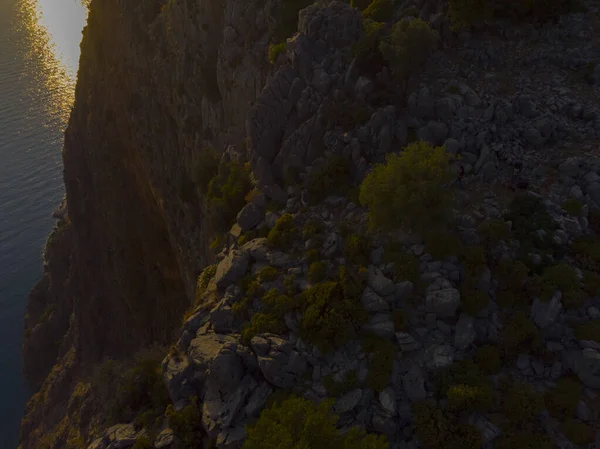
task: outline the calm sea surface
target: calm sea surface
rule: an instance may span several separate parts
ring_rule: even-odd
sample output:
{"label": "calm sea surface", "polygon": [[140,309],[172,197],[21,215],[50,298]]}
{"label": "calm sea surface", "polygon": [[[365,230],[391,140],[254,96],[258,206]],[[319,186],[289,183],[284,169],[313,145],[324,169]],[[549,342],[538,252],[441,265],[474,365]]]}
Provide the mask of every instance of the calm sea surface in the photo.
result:
{"label": "calm sea surface", "polygon": [[41,251],[46,238],[53,226],[51,214],[63,196],[61,151],[64,131],[72,105],[81,34],[86,18],[86,9],[79,0],[0,0],[0,447],[10,449],[17,447],[20,420],[29,394],[21,376],[22,363],[20,352],[23,336],[23,320],[28,292],[42,274]]}

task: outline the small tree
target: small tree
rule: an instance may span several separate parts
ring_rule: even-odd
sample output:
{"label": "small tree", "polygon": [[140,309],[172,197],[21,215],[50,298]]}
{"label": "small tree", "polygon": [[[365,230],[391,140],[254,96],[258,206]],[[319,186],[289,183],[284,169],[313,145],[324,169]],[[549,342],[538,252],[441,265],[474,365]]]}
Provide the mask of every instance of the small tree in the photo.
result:
{"label": "small tree", "polygon": [[366,177],[360,187],[360,203],[369,208],[369,222],[372,229],[392,230],[400,226],[406,226],[413,230],[424,231],[433,227],[442,226],[449,221],[450,216],[452,195],[446,184],[453,178],[449,169],[449,156],[442,147],[434,147],[427,143],[421,141],[408,145],[402,153],[389,155],[385,164],[377,165]]}
{"label": "small tree", "polygon": [[387,449],[388,444],[384,436],[367,435],[358,429],[353,429],[342,436],[336,427],[337,417],[332,411],[332,401],[323,401],[319,406],[306,399],[297,397],[292,397],[281,402],[275,402],[271,407],[264,409],[256,423],[246,429],[247,436],[242,449],[319,449],[331,447],[336,447],[342,449]]}

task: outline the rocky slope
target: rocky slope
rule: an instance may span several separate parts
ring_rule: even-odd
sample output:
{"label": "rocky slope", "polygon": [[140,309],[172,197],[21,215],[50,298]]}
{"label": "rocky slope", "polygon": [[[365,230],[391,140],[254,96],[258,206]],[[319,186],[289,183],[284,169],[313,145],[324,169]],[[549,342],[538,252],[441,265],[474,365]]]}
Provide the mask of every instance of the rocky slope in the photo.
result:
{"label": "rocky slope", "polygon": [[[180,411],[195,396],[201,399],[202,433],[220,447],[241,447],[245,425],[257,417],[273,390],[293,389],[316,401],[329,395],[327,379],[342,382],[348,373],[356,372],[357,384],[339,394],[336,405],[342,427],[357,425],[388,436],[392,447],[417,447],[411,403],[436,396],[435,374],[474,355],[483,346],[503,346],[521,316],[507,314],[501,293],[507,280],[488,263],[478,272],[477,289],[490,299],[475,307],[464,287],[470,261],[455,253],[435,258],[421,239],[400,232],[375,236],[365,253],[366,281],[359,299],[368,316],[363,328],[394,347],[392,370],[377,392],[368,382],[373,357],[357,339],[327,354],[301,336],[302,312],[286,313],[284,332],[263,332],[245,342],[240,336],[245,321],[235,312],[248,293],[239,282],[269,266],[277,268],[275,279],[260,282],[263,290],[284,289],[285,276],[294,275],[293,290],[300,293],[313,287],[305,250],[315,249],[330,276],[348,260],[344,227],[363,231],[367,212],[342,195],[314,195],[314,178],[334,155],[349,161],[348,182],[360,182],[370,165],[419,138],[459,155],[466,174],[455,213],[458,234],[464,245],[483,245],[481,222],[509,221],[510,235],[495,241],[488,251],[497,259],[520,260],[519,246],[531,235],[541,235],[553,249],[531,247],[525,257],[543,275],[545,267],[567,262],[583,282],[585,269],[568,249],[583,236],[594,239],[600,231],[593,217],[600,207],[600,161],[596,145],[600,137],[598,15],[600,5],[590,0],[585,12],[572,13],[543,26],[505,24],[495,32],[453,33],[449,28],[444,2],[404,2],[395,8],[394,19],[417,14],[440,33],[443,44],[422,69],[417,84],[399,85],[385,65],[364,68],[353,57],[353,46],[364,34],[360,12],[341,2],[310,6],[300,12],[298,30],[273,66],[267,62],[267,49],[276,21],[270,1],[93,2],[84,35],[75,104],[65,139],[64,158],[68,208],[58,212],[59,224],[47,244],[45,276],[31,294],[26,322],[25,370],[39,392],[30,400],[22,426],[22,447],[87,447],[101,449],[131,446],[148,432],[127,422],[106,430],[80,419],[77,385],[106,357],[122,359],[149,345],[177,342],[163,362],[164,380],[172,403]],[[563,376],[572,375],[584,386],[575,417],[595,435],[581,447],[599,446],[597,393],[600,386],[600,343],[577,332],[577,327],[600,318],[599,293],[588,289],[573,305],[565,289],[557,288],[546,302],[531,292],[527,304],[526,324],[514,332],[536,333],[540,347],[517,346],[514,359],[506,359],[502,372],[547,394]],[[185,195],[197,152],[206,145],[222,150],[232,159],[250,160],[258,193],[241,211],[230,235],[234,241],[242,235],[248,243],[223,249],[215,272],[196,309],[179,330],[181,317],[196,295],[196,278],[215,259],[207,245],[214,234],[200,195]],[[279,250],[252,232],[274,229],[281,214],[292,214],[295,228],[318,221],[320,238],[296,238],[291,247]],[[502,434],[502,425],[483,413],[473,413],[467,420],[479,430],[487,448]],[[536,429],[560,447],[574,447],[548,411],[543,412]],[[388,257],[393,239],[396,251],[416,260],[416,277],[400,276]],[[177,447],[177,437],[164,423],[154,447]],[[528,191],[526,222],[515,210],[515,188]],[[568,198],[581,207],[566,208]],[[492,378],[498,387],[500,371]]]}

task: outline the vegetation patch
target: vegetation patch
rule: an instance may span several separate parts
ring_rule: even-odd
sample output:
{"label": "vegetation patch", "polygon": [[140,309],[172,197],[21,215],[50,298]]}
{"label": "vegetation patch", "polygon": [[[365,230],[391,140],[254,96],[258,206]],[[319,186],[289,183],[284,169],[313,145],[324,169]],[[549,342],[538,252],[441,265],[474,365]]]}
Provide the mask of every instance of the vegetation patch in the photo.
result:
{"label": "vegetation patch", "polygon": [[575,328],[575,334],[577,339],[581,340],[594,341],[600,343],[600,320],[593,320],[581,324]]}
{"label": "vegetation patch", "polygon": [[376,392],[380,392],[386,388],[390,380],[393,369],[394,359],[396,352],[396,348],[394,343],[388,340],[374,336],[369,336],[363,339],[363,348],[365,352],[369,354],[369,372],[367,378],[367,385]]}
{"label": "vegetation patch", "polygon": [[275,247],[283,249],[289,248],[297,237],[299,233],[294,221],[294,217],[290,213],[285,213],[278,218],[274,226],[270,231],[267,238],[269,243]]}
{"label": "vegetation patch", "polygon": [[356,265],[365,266],[369,264],[371,248],[371,241],[365,236],[358,233],[353,233],[345,238],[343,252],[346,259]]}
{"label": "vegetation patch", "polygon": [[333,397],[339,397],[359,387],[359,383],[358,376],[356,370],[348,370],[344,375],[342,382],[336,382],[333,375],[329,375],[325,377],[323,381],[324,385],[327,390],[329,395]]}
{"label": "vegetation patch", "polygon": [[309,282],[313,284],[320,282],[324,280],[327,274],[327,270],[328,264],[324,261],[317,261],[319,262],[314,262],[309,266],[308,275],[307,277]]}
{"label": "vegetation patch", "polygon": [[558,380],[556,387],[546,392],[544,399],[546,408],[554,418],[560,421],[563,421],[574,416],[577,405],[582,395],[582,385],[577,381],[569,377],[565,377]]}
{"label": "vegetation patch", "polygon": [[275,64],[280,54],[285,53],[287,46],[286,42],[281,42],[274,44],[270,44],[268,51],[268,55],[269,61],[271,64]]}
{"label": "vegetation patch", "polygon": [[202,423],[201,412],[198,407],[198,402],[197,397],[193,396],[189,404],[185,406],[182,410],[176,411],[172,405],[169,405],[166,411],[166,415],[169,426],[181,440],[182,449],[193,449],[198,447],[198,443],[202,438]]}
{"label": "vegetation patch", "polygon": [[322,199],[329,195],[346,195],[353,183],[350,172],[351,162],[348,158],[340,155],[335,155],[328,158],[324,164],[312,170],[306,181],[306,185],[311,201],[317,201]]}

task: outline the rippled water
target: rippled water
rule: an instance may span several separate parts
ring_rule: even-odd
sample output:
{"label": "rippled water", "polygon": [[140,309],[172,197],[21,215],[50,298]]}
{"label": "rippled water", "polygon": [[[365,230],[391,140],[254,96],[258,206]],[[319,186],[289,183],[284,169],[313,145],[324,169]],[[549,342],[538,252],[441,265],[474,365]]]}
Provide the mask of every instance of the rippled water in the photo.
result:
{"label": "rippled water", "polygon": [[63,195],[61,156],[63,133],[72,104],[81,35],[86,16],[86,9],[79,0],[0,0],[0,394],[0,440],[2,448],[14,448],[18,445],[19,424],[28,394],[21,375],[22,365],[20,351],[23,334],[23,320],[28,292],[40,277],[42,270],[41,253],[44,242],[53,225],[51,214]]}

